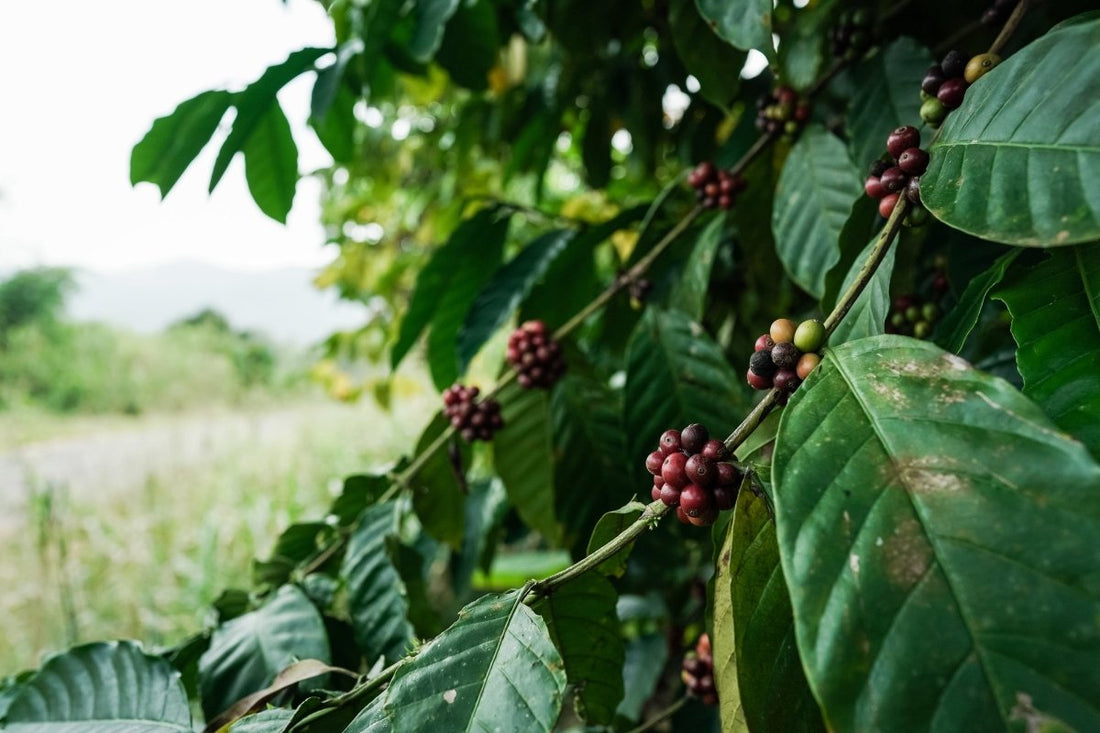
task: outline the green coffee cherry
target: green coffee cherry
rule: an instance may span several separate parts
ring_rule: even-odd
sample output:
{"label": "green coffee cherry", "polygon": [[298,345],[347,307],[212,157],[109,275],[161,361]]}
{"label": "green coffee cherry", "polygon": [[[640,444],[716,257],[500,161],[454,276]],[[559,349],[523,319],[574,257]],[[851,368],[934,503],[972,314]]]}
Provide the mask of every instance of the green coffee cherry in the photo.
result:
{"label": "green coffee cherry", "polygon": [[919,339],[925,339],[932,333],[932,325],[927,321],[920,321],[914,325],[914,336]]}
{"label": "green coffee cherry", "polygon": [[925,321],[934,322],[940,317],[940,310],[936,303],[932,302],[924,303],[922,310],[922,315]]}
{"label": "green coffee cherry", "polygon": [[814,352],[818,351],[825,341],[826,333],[823,325],[818,320],[805,320],[797,328],[793,338],[794,344],[801,352]]}
{"label": "green coffee cherry", "polygon": [[937,127],[946,118],[947,111],[942,102],[937,97],[923,102],[920,109],[920,115],[923,121],[932,126]]}

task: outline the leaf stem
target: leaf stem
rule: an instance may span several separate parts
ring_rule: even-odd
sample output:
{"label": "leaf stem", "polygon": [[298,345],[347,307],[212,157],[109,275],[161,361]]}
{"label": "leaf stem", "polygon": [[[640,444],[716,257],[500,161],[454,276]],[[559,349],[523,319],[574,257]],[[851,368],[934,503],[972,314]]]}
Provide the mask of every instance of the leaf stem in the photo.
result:
{"label": "leaf stem", "polygon": [[1010,16],[1006,21],[1000,32],[990,47],[987,53],[994,54],[998,54],[1018,27],[1031,4],[1031,0],[1020,0]]}
{"label": "leaf stem", "polygon": [[664,721],[670,718],[684,706],[689,700],[691,696],[685,695],[664,710],[660,712],[657,716],[634,728],[630,729],[627,733],[643,733],[655,727]]}

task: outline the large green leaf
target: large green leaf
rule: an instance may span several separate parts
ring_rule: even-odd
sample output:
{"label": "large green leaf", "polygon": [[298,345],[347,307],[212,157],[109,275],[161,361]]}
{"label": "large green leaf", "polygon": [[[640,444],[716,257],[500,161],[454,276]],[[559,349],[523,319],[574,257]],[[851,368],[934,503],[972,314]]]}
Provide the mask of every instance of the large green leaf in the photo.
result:
{"label": "large green leaf", "polygon": [[566,679],[563,661],[551,641],[545,622],[521,601],[519,591],[484,597],[465,607],[449,629],[422,648],[415,658],[396,672],[386,695],[385,709],[396,732],[420,733],[430,729],[452,731],[497,730],[549,731],[554,729],[562,704]]}
{"label": "large green leaf", "polygon": [[324,122],[327,118],[328,113],[339,93],[344,87],[344,75],[349,62],[364,50],[364,44],[362,38],[353,38],[340,44],[336,50],[334,63],[319,71],[311,94],[310,109],[310,120],[315,124]]}
{"label": "large green leaf", "polygon": [[986,239],[1022,246],[1057,246],[1100,239],[1100,206],[1095,195],[1100,176],[1100,116],[1095,105],[1100,87],[1100,56],[1094,52],[1100,43],[1100,17],[1086,22],[1064,24],[1008,58],[969,88],[963,105],[948,118],[930,151],[932,160],[921,180],[921,201],[938,218],[956,228]]}
{"label": "large green leaf", "polygon": [[541,533],[549,542],[556,543],[561,540],[561,527],[555,514],[554,469],[554,453],[548,394],[544,389],[525,390],[512,383],[501,393],[501,411],[505,426],[494,436],[494,465],[504,484],[511,502],[524,522]]}
{"label": "large green leaf", "polygon": [[410,56],[419,62],[428,62],[438,49],[442,41],[445,27],[448,21],[460,5],[459,0],[418,0],[415,11],[416,25],[413,35],[406,49]]}
{"label": "large green leaf", "polygon": [[232,97],[236,115],[230,132],[220,149],[213,168],[209,189],[213,192],[235,154],[244,149],[249,138],[268,113],[270,107],[277,104],[276,93],[291,80],[312,67],[313,63],[332,49],[307,47],[291,53],[284,62],[267,68],[260,78]]}
{"label": "large green leaf", "polygon": [[286,726],[294,716],[294,711],[280,708],[271,708],[245,717],[232,724],[228,733],[283,733]]}
{"label": "large green leaf", "polygon": [[864,173],[872,162],[885,152],[887,135],[900,125],[920,125],[920,82],[933,59],[929,51],[911,38],[902,37],[861,63],[854,71],[855,93],[850,102],[846,125],[847,136],[853,159],[860,173]]}
{"label": "large green leaf", "polygon": [[[464,506],[466,498],[465,476],[464,472],[469,465],[471,454],[469,445],[455,436],[452,446],[445,450],[438,450],[425,462],[416,475],[410,478],[409,483],[413,491],[413,507],[424,528],[429,535],[457,550],[461,549],[465,530]],[[449,427],[449,419],[438,413],[417,442],[415,455],[421,456],[443,431]],[[457,466],[451,462],[455,457],[461,465]]]}
{"label": "large green leaf", "polygon": [[982,310],[991,290],[1001,282],[1010,266],[1022,250],[1017,249],[1010,251],[996,260],[990,267],[970,281],[955,305],[936,326],[934,341],[943,348],[954,353],[960,353],[970,334],[978,323]]}
{"label": "large green leaf", "polygon": [[682,311],[695,320],[701,320],[705,314],[706,299],[709,287],[711,273],[718,249],[725,237],[726,216],[722,214],[714,217],[710,223],[699,233],[690,256],[685,263],[683,271],[670,297],[670,305]]}
{"label": "large green leaf", "polygon": [[[732,562],[735,538],[734,521],[730,521],[717,552],[713,580],[712,612],[713,632],[711,639],[715,687],[718,694],[720,713],[724,731],[728,733],[747,733],[749,729],[742,706],[739,687],[733,605]],[[743,498],[739,494],[738,504]]]}
{"label": "large green leaf", "polygon": [[822,126],[812,124],[803,133],[790,152],[778,184],[772,216],[772,226],[779,256],[791,278],[812,296],[819,297],[824,293],[827,272],[839,259],[838,241],[854,202],[862,193],[861,181],[841,141]]}
{"label": "large green leaf", "polygon": [[715,436],[732,429],[739,421],[740,399],[736,377],[719,346],[712,341],[703,328],[678,311],[664,311],[650,306],[639,322],[629,342],[624,404],[625,421],[630,447],[628,454],[639,468],[635,473],[641,481],[645,456],[655,448],[660,434],[670,427],[680,428],[692,422],[703,423]]}
{"label": "large green leaf", "polygon": [[348,724],[342,733],[390,733],[392,729],[392,724],[385,714],[384,708],[385,696],[379,696],[368,705]]}
{"label": "large green leaf", "polygon": [[280,671],[298,659],[315,659],[331,663],[328,639],[321,616],[301,590],[291,585],[284,585],[259,609],[231,620],[215,630],[209,648],[202,656],[199,663],[202,705],[206,718],[212,718],[241,698],[268,686]]}
{"label": "large green leaf", "polygon": [[[840,321],[830,337],[830,343],[834,345],[883,333],[890,305],[890,284],[898,243],[894,242],[882,260],[863,291],[856,300],[848,314]],[[872,239],[852,265],[839,292],[842,296],[857,279],[860,271],[874,247],[876,242]]]}
{"label": "large green leaf", "polygon": [[701,15],[693,0],[674,0],[669,5],[669,28],[676,51],[683,63],[685,70],[698,80],[701,94],[709,100],[722,107],[729,105],[740,85],[740,75],[732,72],[743,66],[747,54],[733,48],[724,40],[718,36],[710,25]]}
{"label": "large green leaf", "polygon": [[601,575],[588,573],[558,588],[534,605],[535,610],[545,621],[550,635],[562,656],[569,684],[576,686],[576,710],[589,725],[611,724],[616,708],[623,696],[622,669],[625,651],[616,610],[617,593],[609,581]]}
{"label": "large green leaf", "polygon": [[1056,719],[1082,731],[1100,727],[1100,542],[1100,469],[1081,445],[1059,433],[1036,406],[1003,381],[972,369],[966,362],[927,343],[896,336],[880,336],[832,348],[783,412],[774,460],[775,498],[780,555],[793,603],[798,644],[809,681],[831,730],[1001,730],[1021,727],[1020,710]]}
{"label": "large green leaf", "polygon": [[[590,555],[608,543],[638,519],[645,510],[647,505],[637,501],[632,501],[621,507],[605,513],[595,525],[587,547],[587,554]],[[599,572],[607,575],[622,576],[625,572],[634,541],[625,545],[614,554],[601,562],[595,569]]]}
{"label": "large green leaf", "polygon": [[69,731],[87,733],[165,733],[169,731],[192,732],[189,704],[178,673],[163,659],[145,654],[136,644],[129,642],[111,642],[80,646],[49,658],[40,670],[18,687],[0,724],[0,729],[20,733],[47,733]]}
{"label": "large green leaf", "polygon": [[461,3],[446,25],[441,43],[436,53],[435,61],[448,72],[456,83],[476,91],[485,89],[488,84],[488,73],[497,61],[497,54],[500,44],[496,12],[493,3],[488,0],[468,0]]}
{"label": "large green leaf", "polygon": [[143,138],[134,147],[131,153],[130,178],[132,185],[144,181],[157,185],[163,199],[210,139],[232,101],[232,94],[223,90],[210,90],[179,104],[171,114],[157,119]]}
{"label": "large green leaf", "polygon": [[1057,425],[1084,443],[1094,456],[1100,456],[1100,244],[1091,244],[1055,252],[1045,261],[1031,268],[1014,270],[996,294],[1007,306],[1012,317],[1012,333],[1018,344],[1017,364],[1024,381],[1023,392],[1036,401]]}
{"label": "large green leaf", "polygon": [[292,135],[289,123],[279,104],[275,102],[271,104],[259,120],[243,147],[246,180],[253,199],[265,214],[284,224],[292,204],[299,176],[297,167],[298,151]]}
{"label": "large green leaf", "polygon": [[549,232],[539,237],[495,273],[473,303],[458,334],[459,371],[464,371],[481,346],[508,320],[519,303],[542,276],[553,261],[566,247],[575,235],[575,231],[563,229]]}
{"label": "large green leaf", "polygon": [[404,584],[391,560],[388,545],[397,530],[397,505],[391,501],[371,507],[364,512],[355,531],[350,538],[340,573],[347,586],[349,611],[355,631],[356,640],[364,657],[373,662],[380,655],[392,662],[404,655],[412,640],[412,628],[407,618],[408,611]]}
{"label": "large green leaf", "polygon": [[506,492],[501,481],[496,478],[471,482],[470,491],[465,503],[465,529],[463,545],[459,554],[451,563],[451,571],[456,597],[467,597],[472,577],[477,568],[488,569],[497,548],[496,533],[509,507]]}
{"label": "large green leaf", "polygon": [[[484,273],[499,261],[510,218],[495,207],[488,207],[461,223],[418,274],[416,284],[406,312],[402,319],[397,340],[391,352],[391,368],[396,368],[440,309],[444,295],[465,279],[478,281],[474,293],[469,295],[470,302],[483,283]],[[465,312],[465,306],[455,325],[454,335]],[[465,291],[472,290],[466,282]]]}
{"label": "large green leaf", "polygon": [[[723,0],[695,0],[699,12],[716,34],[738,49],[744,50],[755,49],[762,52],[772,60],[775,56],[772,38],[772,19],[771,15],[773,7],[771,0],[742,0],[738,2],[727,2]],[[727,73],[736,74],[738,70],[729,69]]]}

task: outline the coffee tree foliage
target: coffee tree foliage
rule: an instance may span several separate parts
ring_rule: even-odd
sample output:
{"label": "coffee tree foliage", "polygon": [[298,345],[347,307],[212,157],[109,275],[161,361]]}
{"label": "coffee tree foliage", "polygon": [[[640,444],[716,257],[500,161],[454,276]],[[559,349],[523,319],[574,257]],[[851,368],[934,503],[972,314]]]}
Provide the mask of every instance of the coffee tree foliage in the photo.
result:
{"label": "coffee tree foliage", "polygon": [[[624,730],[667,715],[675,730],[1100,730],[1100,106],[1100,18],[1085,1],[1036,2],[982,26],[983,2],[870,3],[777,1],[337,0],[327,3],[338,45],[298,50],[243,89],[205,91],[158,120],[133,150],[132,177],[168,191],[211,137],[220,146],[209,184],[213,191],[238,153],[259,210],[283,221],[301,174],[287,116],[305,117],[334,160],[324,178],[324,220],[337,254],[320,282],[374,306],[362,332],[332,338],[332,356],[386,358],[395,370],[412,351],[422,355],[439,390],[465,378],[472,364],[498,378],[504,428],[488,443],[459,441],[440,414],[388,471],[349,476],[327,516],[288,527],[254,568],[255,586],[223,593],[212,624],[174,648],[153,652],[128,641],[85,645],[57,655],[0,687],[0,730],[192,730],[194,702],[212,731]],[[920,124],[922,75],[951,46],[979,54],[993,46],[1006,59],[977,81],[938,131],[922,130],[931,159],[920,189],[930,222],[900,229],[904,198],[886,225],[860,187],[894,127]],[[670,522],[642,464],[663,430],[696,422],[729,439],[750,478],[730,510],[709,530]],[[744,372],[756,338],[777,316],[824,319],[832,332],[821,363],[780,409],[772,392],[756,408]],[[569,370],[551,390],[520,390],[500,352],[511,325],[534,318],[558,330]],[[739,171],[749,184],[729,212],[699,209],[681,174],[705,158]],[[703,632],[711,637],[718,707],[681,701],[680,658]],[[807,121],[760,138],[754,100],[783,84],[812,104]],[[276,92],[300,74],[315,78],[311,109],[282,109]],[[831,30],[859,11],[864,34],[855,50],[830,49]],[[770,68],[751,80],[740,76],[749,48],[764,53]]]}

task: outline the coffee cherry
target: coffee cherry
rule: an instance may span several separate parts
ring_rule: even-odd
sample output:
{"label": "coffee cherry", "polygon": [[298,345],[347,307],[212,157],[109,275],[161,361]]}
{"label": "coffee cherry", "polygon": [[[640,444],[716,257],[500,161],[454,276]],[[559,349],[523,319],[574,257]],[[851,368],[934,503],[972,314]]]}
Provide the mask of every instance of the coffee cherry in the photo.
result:
{"label": "coffee cherry", "polygon": [[503,426],[499,403],[491,399],[476,401],[480,390],[476,387],[467,387],[456,383],[443,392],[442,398],[444,405],[444,415],[448,417],[452,426],[466,442],[477,440],[487,441],[491,439],[493,434]]}
{"label": "coffee cherry", "polygon": [[667,455],[662,465],[661,475],[667,485],[679,489],[683,488],[689,481],[685,469],[688,457],[681,453],[678,452]]}
{"label": "coffee cherry", "polygon": [[645,463],[646,469],[652,474],[656,476],[661,474],[661,472],[665,456],[659,451],[654,451],[647,456]]}
{"label": "coffee cherry", "polygon": [[697,518],[703,516],[711,507],[713,503],[710,493],[703,487],[693,483],[685,487],[682,491],[680,497],[680,505],[688,516]]}
{"label": "coffee cherry", "polygon": [[773,384],[772,378],[768,375],[767,377],[754,373],[751,369],[747,371],[746,379],[748,384],[753,388],[757,390],[766,390],[771,388]]}
{"label": "coffee cherry", "polygon": [[888,219],[892,213],[899,198],[899,193],[892,193],[883,198],[880,202],[879,207],[879,214],[884,218]]}
{"label": "coffee cherry", "polygon": [[658,475],[653,475],[653,486],[659,489],[664,487],[665,482],[662,476]]}
{"label": "coffee cherry", "polygon": [[697,516],[687,515],[689,523],[694,526],[703,527],[713,525],[717,519],[719,511],[716,506],[711,503],[704,512]]}
{"label": "coffee cherry", "polygon": [[681,489],[672,486],[666,483],[661,489],[660,500],[668,507],[678,506],[681,494]]}
{"label": "coffee cherry", "polygon": [[762,351],[754,352],[750,358],[749,367],[750,373],[767,378],[772,376],[777,369],[772,357],[773,348],[771,351]]}
{"label": "coffee cherry", "polygon": [[946,115],[947,111],[942,102],[937,98],[931,98],[922,103],[920,110],[920,116],[924,122],[934,127],[938,127],[942,122]]}
{"label": "coffee cherry", "polygon": [[733,464],[725,462],[721,462],[717,464],[717,481],[718,487],[733,487],[735,488],[739,486],[743,478],[740,472]]}
{"label": "coffee cherry", "polygon": [[941,62],[940,66],[946,79],[963,76],[970,57],[961,51],[954,49],[947,53]]}
{"label": "coffee cherry", "polygon": [[922,206],[915,204],[907,213],[903,221],[903,225],[909,227],[918,227],[927,224],[930,219],[929,212]]}
{"label": "coffee cherry", "polygon": [[919,147],[920,143],[920,133],[918,129],[912,126],[902,126],[894,130],[889,136],[887,140],[887,150],[891,157],[896,160],[907,148]]}
{"label": "coffee cherry", "polygon": [[668,429],[659,438],[659,450],[663,455],[667,456],[672,453],[680,450],[681,440],[680,430]]}
{"label": "coffee cherry", "polygon": [[723,441],[715,439],[710,439],[704,446],[700,454],[708,460],[716,462],[725,461],[730,457],[730,452]]}
{"label": "coffee cherry", "polygon": [[932,334],[932,324],[927,321],[919,321],[914,326],[914,337],[918,339],[925,339]]}
{"label": "coffee cherry", "polygon": [[705,489],[714,485],[717,479],[717,470],[713,462],[709,461],[701,455],[697,454],[689,457],[686,462],[684,470],[689,482]]}
{"label": "coffee cherry", "polygon": [[794,392],[801,383],[801,379],[797,375],[795,371],[783,369],[776,373],[774,380],[774,387],[781,392],[788,394]]}
{"label": "coffee cherry", "polygon": [[690,523],[690,519],[686,513],[684,512],[683,508],[678,505],[678,501],[677,499],[676,510],[676,517],[681,523],[686,525]]}
{"label": "coffee cherry", "polygon": [[773,341],[777,344],[792,341],[796,329],[796,325],[792,320],[784,318],[774,320],[770,327],[769,333]]}
{"label": "coffee cherry", "polygon": [[797,362],[801,354],[797,347],[791,342],[784,342],[776,344],[771,353],[772,360],[775,366],[780,370],[793,368]]}
{"label": "coffee cherry", "polygon": [[915,176],[910,178],[908,182],[904,193],[907,199],[914,204],[920,204],[920,177]]}
{"label": "coffee cherry", "polygon": [[921,91],[933,97],[943,82],[946,78],[939,64],[936,64],[929,68],[922,80],[921,87]]}
{"label": "coffee cherry", "polygon": [[864,185],[865,193],[870,197],[876,199],[880,199],[888,193],[883,186],[879,177],[875,176],[869,176],[866,180]]}
{"label": "coffee cherry", "polygon": [[549,389],[565,371],[565,363],[562,357],[560,345],[552,339],[543,321],[533,320],[524,323],[510,335],[507,348],[507,360],[517,372],[517,380],[523,388],[542,388]]}
{"label": "coffee cherry", "polygon": [[921,310],[921,315],[923,319],[930,322],[934,322],[940,317],[941,313],[939,306],[933,302],[929,302],[924,304]]}
{"label": "coffee cherry", "polygon": [[869,171],[869,176],[879,178],[891,165],[889,162],[879,159],[871,164]]}
{"label": "coffee cherry", "polygon": [[811,371],[818,366],[821,360],[820,356],[815,353],[805,353],[799,360],[796,366],[796,374],[799,379],[805,380]]}
{"label": "coffee cherry", "polygon": [[661,489],[654,486],[651,490],[651,497],[653,501],[661,500]]}
{"label": "coffee cherry", "polygon": [[681,449],[691,454],[699,453],[709,439],[709,433],[705,427],[698,423],[694,423],[681,430]]}
{"label": "coffee cherry", "polygon": [[941,86],[937,94],[937,98],[946,110],[953,110],[959,107],[963,102],[968,85],[964,78],[951,78],[946,81]]}
{"label": "coffee cherry", "polygon": [[818,320],[806,320],[799,324],[794,336],[793,343],[801,352],[812,352],[816,351],[823,345],[826,335],[824,327]]}
{"label": "coffee cherry", "polygon": [[892,193],[897,192],[903,189],[907,182],[907,177],[900,167],[894,166],[885,171],[880,179],[881,187],[888,193]]}
{"label": "coffee cherry", "polygon": [[927,167],[929,160],[929,154],[922,149],[913,147],[904,151],[898,159],[898,167],[903,173],[914,176],[919,176],[923,174]]}
{"label": "coffee cherry", "polygon": [[754,347],[754,351],[758,352],[760,351],[769,350],[775,345],[769,334],[763,334],[756,340]]}
{"label": "coffee cherry", "polygon": [[987,54],[977,55],[968,62],[964,72],[964,79],[968,84],[972,84],[991,70],[1001,62],[1001,58],[996,54]]}

